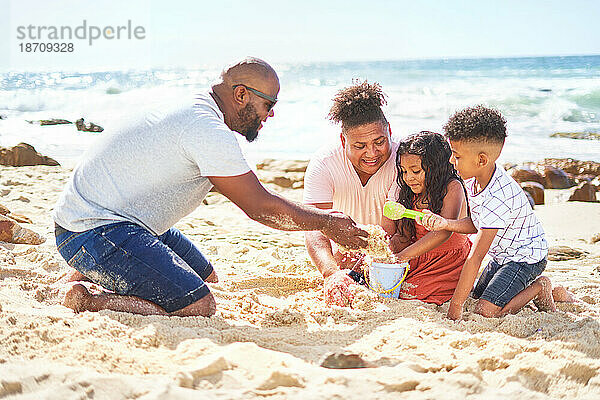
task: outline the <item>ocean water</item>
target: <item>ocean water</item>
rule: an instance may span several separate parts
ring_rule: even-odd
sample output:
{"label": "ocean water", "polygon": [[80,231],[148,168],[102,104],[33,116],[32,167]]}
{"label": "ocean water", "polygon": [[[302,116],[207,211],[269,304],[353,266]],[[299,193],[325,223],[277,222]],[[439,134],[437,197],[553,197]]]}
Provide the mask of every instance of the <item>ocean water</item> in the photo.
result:
{"label": "ocean water", "polygon": [[[267,121],[256,142],[243,146],[249,159],[254,162],[265,157],[307,159],[324,144],[339,140],[339,127],[332,125],[326,118],[332,99],[338,89],[351,84],[353,79],[367,79],[381,84],[388,97],[388,103],[384,110],[395,136],[400,137],[422,130],[441,131],[444,123],[453,112],[467,106],[485,104],[498,108],[508,120],[509,135],[501,159],[505,162],[535,161],[547,157],[570,157],[585,160],[600,161],[600,141],[551,138],[553,132],[600,132],[600,56],[566,57],[505,58],[290,64],[275,65],[281,80],[280,100],[275,109],[275,117]],[[137,113],[180,104],[197,92],[206,91],[219,73],[220,67],[203,67],[116,71],[28,73],[16,71],[0,74],[0,114],[5,117],[0,123],[0,146],[8,146],[23,141],[34,145],[40,152],[54,157],[63,164],[71,164],[104,133],[77,132],[73,126],[41,126],[29,124],[26,120],[61,118],[73,120],[83,117],[110,130],[115,128]]]}

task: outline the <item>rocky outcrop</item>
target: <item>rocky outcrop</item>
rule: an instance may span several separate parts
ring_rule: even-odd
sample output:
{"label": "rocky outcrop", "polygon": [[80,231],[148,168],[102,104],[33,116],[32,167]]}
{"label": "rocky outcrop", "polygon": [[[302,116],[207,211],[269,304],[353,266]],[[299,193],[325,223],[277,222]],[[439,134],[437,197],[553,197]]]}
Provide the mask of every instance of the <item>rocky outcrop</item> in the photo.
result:
{"label": "rocky outcrop", "polygon": [[581,182],[573,191],[568,201],[596,202],[598,202],[596,195],[597,187],[593,185],[589,182]]}
{"label": "rocky outcrop", "polygon": [[576,185],[575,180],[564,171],[561,169],[547,165],[541,166],[537,169],[542,176],[544,180],[544,187],[550,189],[565,189]]}
{"label": "rocky outcrop", "polygon": [[508,172],[513,178],[513,179],[519,183],[526,182],[536,182],[544,186],[544,179],[541,174],[531,168],[527,166],[519,166],[509,170]]}
{"label": "rocky outcrop", "polygon": [[304,187],[304,175],[309,161],[295,160],[284,160],[266,159],[257,165],[257,171],[260,182],[273,184],[285,188],[291,188],[296,189]]}
{"label": "rocky outcrop", "polygon": [[550,137],[558,137],[575,139],[594,140],[600,140],[600,133],[594,132],[556,132],[552,134],[551,133]]}
{"label": "rocky outcrop", "polygon": [[528,181],[530,182],[521,182],[521,186],[525,192],[529,194],[532,198],[535,205],[543,205],[545,201],[544,196],[544,186],[538,182],[534,182]]}
{"label": "rocky outcrop", "polygon": [[285,188],[299,189],[304,187],[304,173],[298,172],[291,172],[285,173],[273,171],[266,171],[258,171],[258,176],[260,181],[264,183],[273,184]]}
{"label": "rocky outcrop", "polygon": [[259,170],[265,170],[283,172],[305,172],[307,168],[309,161],[301,160],[287,160],[265,159],[260,163],[255,166]]}
{"label": "rocky outcrop", "polygon": [[97,132],[101,132],[105,129],[104,128],[94,123],[90,122],[85,123],[84,118],[79,118],[81,119],[76,120],[75,124],[78,131]]}
{"label": "rocky outcrop", "polygon": [[27,121],[28,123],[33,124],[38,124],[42,126],[53,125],[59,125],[72,124],[72,122],[64,119],[49,119],[47,120]]}
{"label": "rocky outcrop", "polygon": [[588,253],[584,251],[576,249],[571,248],[567,246],[553,246],[549,248],[548,260],[553,261],[563,261],[577,259],[583,257]]}
{"label": "rocky outcrop", "polygon": [[32,223],[31,219],[25,216],[19,214],[15,214],[11,212],[8,208],[1,204],[0,205],[0,215],[11,219],[17,222],[26,223]]}
{"label": "rocky outcrop", "polygon": [[37,245],[43,243],[45,239],[35,232],[26,228],[22,227],[15,221],[3,215],[0,215],[0,241],[5,242],[19,244],[26,244]]}
{"label": "rocky outcrop", "polygon": [[57,166],[60,164],[50,157],[44,156],[37,152],[33,146],[25,143],[21,143],[11,148],[0,148],[0,165],[13,166],[17,167],[22,166],[44,165]]}
{"label": "rocky outcrop", "polygon": [[600,163],[592,161],[581,161],[568,158],[564,159],[547,158],[542,161],[535,163],[539,166],[551,166],[562,170],[565,172],[574,176],[585,175],[600,176]]}

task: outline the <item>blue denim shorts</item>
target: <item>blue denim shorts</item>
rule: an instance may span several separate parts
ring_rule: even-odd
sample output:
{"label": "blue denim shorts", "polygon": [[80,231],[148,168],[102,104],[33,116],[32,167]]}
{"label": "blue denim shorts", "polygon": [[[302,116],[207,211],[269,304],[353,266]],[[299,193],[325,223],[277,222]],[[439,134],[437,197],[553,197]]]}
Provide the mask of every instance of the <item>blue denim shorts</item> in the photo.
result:
{"label": "blue denim shorts", "polygon": [[64,231],[55,237],[59,252],[69,265],[97,284],[120,295],[140,297],[159,305],[169,313],[188,306],[210,293],[204,281],[213,271],[213,267],[196,246],[178,230],[174,228],[157,237],[136,223],[120,222],[106,225],[83,232]]}
{"label": "blue denim shorts", "polygon": [[500,307],[504,307],[510,300],[527,287],[544,271],[547,263],[547,258],[544,259],[534,264],[530,264],[523,262],[511,262],[501,265],[493,261],[490,261],[478,279],[471,294],[472,297],[486,300]]}

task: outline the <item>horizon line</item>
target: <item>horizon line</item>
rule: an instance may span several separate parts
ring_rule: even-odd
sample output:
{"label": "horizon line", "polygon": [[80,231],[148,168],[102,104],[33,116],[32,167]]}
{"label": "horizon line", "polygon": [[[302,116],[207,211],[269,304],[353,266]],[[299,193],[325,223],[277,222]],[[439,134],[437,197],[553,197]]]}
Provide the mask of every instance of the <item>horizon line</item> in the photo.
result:
{"label": "horizon line", "polygon": [[[540,58],[553,58],[598,57],[600,53],[596,54],[560,54],[538,55],[523,55],[501,56],[488,55],[480,56],[461,56],[435,57],[403,58],[373,59],[339,60],[290,61],[270,62],[275,66],[280,65],[284,66],[305,64],[309,65],[314,64],[339,64],[362,63],[411,62],[420,61],[440,61],[451,60],[455,61],[462,60],[468,61],[481,60],[517,59]],[[166,69],[187,69],[192,70],[197,69],[220,68],[227,63],[225,62],[219,64],[213,63],[209,64],[171,65],[158,64],[147,67],[124,67],[110,66],[84,67],[76,69],[27,69],[19,71],[15,69],[0,69],[0,74],[21,73],[54,73],[58,72],[79,73],[91,73],[125,71],[144,71]]]}

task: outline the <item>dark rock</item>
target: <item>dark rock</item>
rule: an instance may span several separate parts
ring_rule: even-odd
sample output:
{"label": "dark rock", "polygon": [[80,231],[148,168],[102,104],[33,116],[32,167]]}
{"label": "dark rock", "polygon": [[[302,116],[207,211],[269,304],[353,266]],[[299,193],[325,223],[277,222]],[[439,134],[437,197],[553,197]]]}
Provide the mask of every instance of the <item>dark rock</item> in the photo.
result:
{"label": "dark rock", "polygon": [[260,163],[256,165],[258,170],[265,170],[281,172],[305,172],[309,161],[299,160],[285,160],[265,159]]}
{"label": "dark rock", "polygon": [[544,187],[551,189],[565,189],[576,185],[575,180],[562,170],[558,168],[551,166],[544,166],[538,170],[542,175],[544,179]]}
{"label": "dark rock", "polygon": [[35,232],[20,226],[15,221],[0,214],[0,241],[18,244],[28,244],[37,245],[42,243],[46,240]]}
{"label": "dark rock", "polygon": [[21,166],[44,165],[57,166],[60,164],[50,157],[44,156],[38,153],[33,146],[25,143],[21,143],[11,148],[0,148],[0,165],[15,166]]}
{"label": "dark rock", "polygon": [[600,133],[592,132],[557,132],[550,135],[552,137],[558,137],[575,139],[596,140],[600,140]]}
{"label": "dark rock", "polygon": [[533,199],[535,205],[544,205],[544,186],[537,182],[527,181],[529,182],[521,182],[521,186],[525,192],[530,194]]}
{"label": "dark rock", "polygon": [[526,182],[536,182],[544,186],[544,178],[539,173],[532,169],[526,166],[519,166],[521,167],[516,167],[508,171],[515,181],[519,183]]}
{"label": "dark rock", "polygon": [[567,246],[553,246],[549,248],[548,260],[553,261],[561,261],[577,259],[582,257],[589,253],[581,250],[571,248]]}
{"label": "dark rock", "polygon": [[101,132],[105,129],[104,128],[98,125],[91,122],[86,123],[84,122],[84,118],[79,118],[81,119],[76,120],[75,124],[78,131],[97,132]]}
{"label": "dark rock", "polygon": [[51,125],[57,125],[72,124],[72,122],[64,119],[51,119],[47,120],[27,121],[31,124],[36,123],[42,126]]}
{"label": "dark rock", "polygon": [[285,173],[266,170],[259,170],[258,173],[259,180],[264,183],[274,184],[281,187],[286,188],[293,188],[295,189],[303,187],[304,173],[300,172],[291,172]]}
{"label": "dark rock", "polygon": [[569,173],[575,176],[583,175],[587,174],[595,176],[600,176],[600,163],[592,161],[581,161],[568,158],[569,159],[563,159],[547,158],[542,161],[537,163],[538,165],[543,166],[552,166],[556,168],[562,169],[564,172]]}
{"label": "dark rock", "polygon": [[325,355],[320,364],[321,367],[332,369],[344,369],[365,368],[374,367],[375,365],[361,358],[358,354],[344,353],[330,353]]}
{"label": "dark rock", "polygon": [[4,120],[7,119],[7,116],[2,114],[0,114],[0,120]]}
{"label": "dark rock", "polygon": [[569,201],[595,202],[597,202],[596,194],[597,188],[589,182],[582,182],[574,189],[571,195],[568,200]]}
{"label": "dark rock", "polygon": [[588,174],[582,174],[584,175],[571,176],[572,178],[576,183],[577,184],[584,182],[592,182],[596,177],[596,176]]}
{"label": "dark rock", "polygon": [[531,194],[526,191],[524,191],[525,194],[527,198],[532,209],[536,208],[535,207],[535,202]]}
{"label": "dark rock", "polygon": [[0,215],[2,215],[11,219],[17,222],[24,223],[32,223],[31,219],[25,216],[18,214],[13,214],[8,208],[1,204],[0,205]]}

